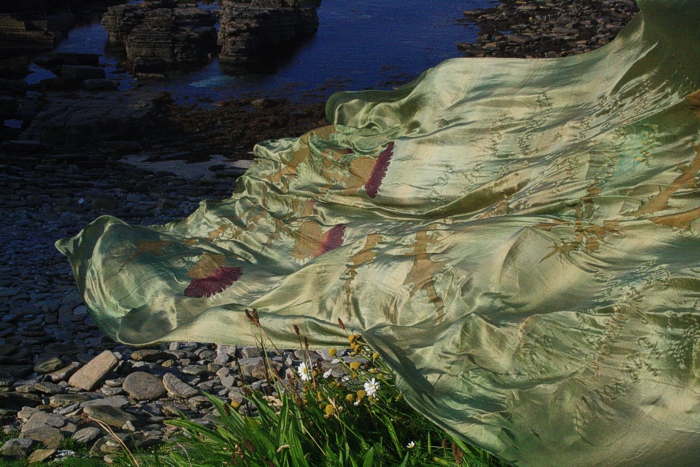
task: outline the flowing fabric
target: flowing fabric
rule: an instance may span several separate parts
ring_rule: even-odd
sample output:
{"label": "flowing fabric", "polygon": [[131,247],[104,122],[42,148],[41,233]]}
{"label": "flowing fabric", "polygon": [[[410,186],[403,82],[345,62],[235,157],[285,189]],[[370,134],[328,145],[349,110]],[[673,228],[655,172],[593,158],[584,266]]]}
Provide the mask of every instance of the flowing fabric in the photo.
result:
{"label": "flowing fabric", "polygon": [[231,199],[205,202],[188,218],[162,226],[136,227],[111,217],[100,217],[74,238],[59,241],[56,246],[69,257],[82,296],[102,329],[115,340],[136,345],[179,340],[253,345],[257,330],[243,312],[256,307],[263,327],[279,345],[296,345],[295,323],[316,347],[347,344],[346,335],[336,323],[340,317],[351,332],[361,333],[395,371],[399,387],[414,408],[444,428],[518,466],[547,467],[610,466],[696,466],[700,464],[700,4],[693,0],[638,0],[641,12],[614,42],[591,53],[560,59],[458,59],[446,61],[395,92],[344,92],[331,97],[326,110],[332,125],[295,138],[260,143],[253,167],[239,179]]}

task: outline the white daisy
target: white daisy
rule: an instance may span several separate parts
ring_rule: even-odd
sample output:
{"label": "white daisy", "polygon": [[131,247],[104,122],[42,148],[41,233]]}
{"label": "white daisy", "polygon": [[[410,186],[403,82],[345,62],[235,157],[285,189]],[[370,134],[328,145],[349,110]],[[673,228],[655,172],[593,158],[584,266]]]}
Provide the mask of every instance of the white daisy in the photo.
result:
{"label": "white daisy", "polygon": [[298,367],[298,372],[302,381],[307,381],[311,379],[311,373],[309,369],[306,364],[303,361]]}
{"label": "white daisy", "polygon": [[373,378],[371,380],[364,383],[364,388],[368,396],[376,398],[377,391],[380,389],[380,383]]}

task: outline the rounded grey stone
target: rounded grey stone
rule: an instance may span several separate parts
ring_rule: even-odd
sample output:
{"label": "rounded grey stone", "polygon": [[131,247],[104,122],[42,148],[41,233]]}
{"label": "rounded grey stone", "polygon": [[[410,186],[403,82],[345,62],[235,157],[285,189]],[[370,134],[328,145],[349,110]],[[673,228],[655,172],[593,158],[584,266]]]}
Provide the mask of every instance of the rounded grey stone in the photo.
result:
{"label": "rounded grey stone", "polygon": [[166,395],[166,390],[160,379],[148,373],[142,372],[135,372],[127,376],[122,385],[122,389],[135,399],[140,400],[151,400],[158,399]]}

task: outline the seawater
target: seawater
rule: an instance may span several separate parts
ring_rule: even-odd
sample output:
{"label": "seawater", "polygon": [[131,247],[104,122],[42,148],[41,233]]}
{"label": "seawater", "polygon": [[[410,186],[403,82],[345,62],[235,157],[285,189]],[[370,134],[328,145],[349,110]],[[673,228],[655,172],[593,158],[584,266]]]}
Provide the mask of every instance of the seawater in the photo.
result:
{"label": "seawater", "polygon": [[[170,91],[177,100],[199,99],[205,101],[217,101],[257,92],[290,97],[309,91],[327,95],[336,90],[389,89],[410,80],[444,60],[463,55],[455,48],[458,42],[474,41],[477,31],[474,25],[457,24],[464,10],[498,5],[498,0],[324,0],[318,12],[321,23],[316,34],[285,54],[270,72],[238,76],[221,67],[215,58],[201,69],[186,73],[170,73],[167,78],[155,80],[135,80],[118,68],[118,62],[124,58],[122,51],[107,46],[107,34],[97,18],[83,24],[78,24],[60,44],[57,50],[101,54],[109,78],[121,80],[121,90],[136,87],[159,91]],[[51,73],[34,66],[28,79],[30,83],[48,77]],[[211,10],[218,8],[216,2],[206,2],[198,6]]]}

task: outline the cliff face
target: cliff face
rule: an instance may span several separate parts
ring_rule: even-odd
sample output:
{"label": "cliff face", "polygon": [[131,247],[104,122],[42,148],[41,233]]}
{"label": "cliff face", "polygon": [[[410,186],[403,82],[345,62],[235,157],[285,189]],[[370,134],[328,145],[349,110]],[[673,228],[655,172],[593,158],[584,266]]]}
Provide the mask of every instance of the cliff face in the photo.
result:
{"label": "cliff face", "polygon": [[244,1],[222,0],[218,38],[221,49],[219,57],[220,62],[230,64],[243,64],[258,61],[264,52],[313,35],[318,28],[319,23],[316,7],[322,2],[316,1],[311,4],[297,0],[254,0]]}

